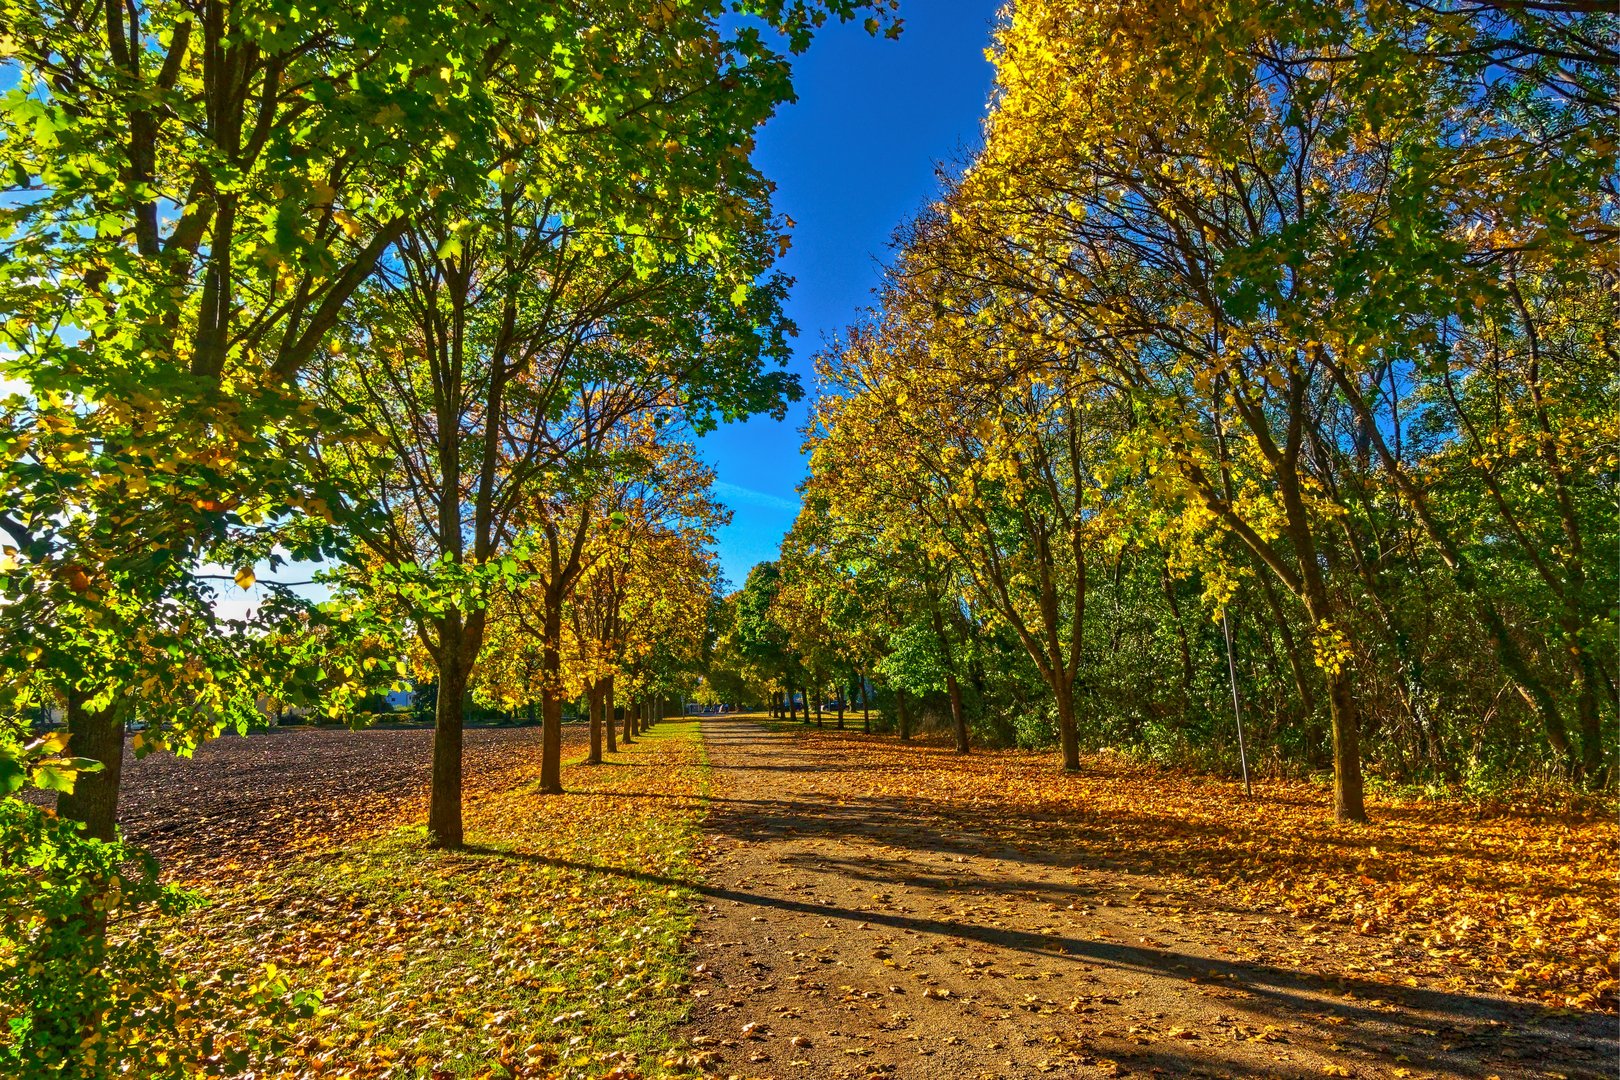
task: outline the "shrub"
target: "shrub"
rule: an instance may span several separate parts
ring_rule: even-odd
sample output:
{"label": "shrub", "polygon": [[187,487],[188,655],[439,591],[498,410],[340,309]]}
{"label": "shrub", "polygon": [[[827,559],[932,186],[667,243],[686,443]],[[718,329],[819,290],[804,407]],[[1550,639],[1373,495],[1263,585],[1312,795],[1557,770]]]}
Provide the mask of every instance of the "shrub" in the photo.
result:
{"label": "shrub", "polygon": [[108,843],[84,837],[78,825],[15,797],[0,798],[0,1072],[16,1077],[91,1078],[111,1075],[182,1076],[189,1071],[176,1053],[186,1005],[174,973],[158,947],[153,917],[178,915],[197,905],[192,894],[159,882],[155,859],[120,842]]}

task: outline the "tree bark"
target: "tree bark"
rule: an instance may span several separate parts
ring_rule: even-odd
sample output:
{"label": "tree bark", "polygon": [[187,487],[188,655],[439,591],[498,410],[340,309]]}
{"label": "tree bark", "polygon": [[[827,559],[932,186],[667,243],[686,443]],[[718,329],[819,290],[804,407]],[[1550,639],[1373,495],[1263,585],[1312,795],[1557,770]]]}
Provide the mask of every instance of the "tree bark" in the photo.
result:
{"label": "tree bark", "polygon": [[846,703],[844,686],[841,684],[837,687],[836,706],[836,726],[838,730],[845,730],[845,707]]}
{"label": "tree bark", "polygon": [[589,751],[586,764],[602,764],[603,729],[602,706],[603,708],[602,692],[600,683],[594,683],[587,689],[587,706],[589,717]]}
{"label": "tree bark", "polygon": [[911,726],[909,710],[905,700],[905,695],[903,691],[895,689],[895,697],[898,731],[898,736],[901,741],[911,741]]}
{"label": "tree bark", "polygon": [[113,841],[116,832],[117,810],[124,752],[124,726],[117,708],[88,709],[83,706],[83,694],[73,691],[68,694],[66,713],[70,754],[99,761],[103,766],[102,771],[81,773],[76,779],[73,791],[58,794],[57,812],[61,817],[85,823],[85,836],[104,841]]}
{"label": "tree bark", "polygon": [[459,658],[459,648],[442,646],[439,661],[428,832],[430,846],[447,849],[457,849],[463,845],[463,823],[461,806],[464,706],[467,677]]}
{"label": "tree bark", "polygon": [[542,690],[542,753],[539,789],[542,794],[562,794],[564,790],[561,781],[561,730],[563,703],[561,692],[561,650],[562,594],[554,573],[552,585],[546,590],[542,648],[543,685]]}
{"label": "tree bark", "polygon": [[1333,740],[1335,819],[1341,822],[1366,822],[1359,745],[1359,719],[1350,679],[1342,672],[1327,675]]}
{"label": "tree bark", "polygon": [[1080,771],[1078,748],[1077,727],[1074,709],[1074,693],[1073,684],[1060,673],[1054,688],[1058,714],[1058,724],[1064,773],[1076,773]]}
{"label": "tree bark", "polygon": [[[1509,630],[1493,597],[1485,594],[1472,561],[1432,509],[1426,488],[1414,479],[1385,441],[1365,398],[1342,364],[1334,362],[1332,352],[1318,345],[1316,355],[1325,364],[1349,404],[1362,420],[1369,440],[1387,473],[1410,503],[1415,514],[1436,547],[1459,589],[1469,596],[1491,636],[1497,661],[1504,673],[1516,684],[1522,697],[1541,720],[1550,745],[1564,758],[1573,773],[1578,763],[1568,738],[1565,721],[1557,702],[1543,681],[1530,670],[1529,664]],[[1458,421],[1477,449],[1480,443],[1447,375],[1445,382]],[[1481,478],[1497,500],[1497,507],[1504,521],[1513,526],[1516,521],[1488,469],[1481,471]],[[1556,489],[1561,487],[1562,472],[1556,461],[1549,462]],[[1539,380],[1533,371],[1529,382],[1533,395],[1538,395]],[[1552,575],[1542,574],[1555,594],[1560,591]],[[1521,541],[1520,546],[1536,557],[1535,547]],[[1579,536],[1572,536],[1574,552],[1579,552]],[[1523,531],[1514,527],[1509,531],[1522,539]],[[1528,328],[1530,314],[1521,307]]]}
{"label": "tree bark", "polygon": [[965,754],[970,752],[968,729],[960,684],[953,672],[947,676],[947,686],[955,733],[957,752]]}
{"label": "tree bark", "polygon": [[[1360,717],[1350,676],[1343,667],[1324,671],[1329,694],[1334,769],[1335,821],[1363,823],[1367,821],[1363,795],[1363,781],[1359,748]],[[1316,560],[1316,549],[1312,538],[1297,535],[1304,530],[1296,529],[1292,538],[1300,557],[1307,612],[1314,626],[1336,627],[1338,623]]]}
{"label": "tree bark", "polygon": [[544,693],[542,704],[542,760],[539,790],[541,794],[556,795],[565,793],[561,781],[561,732],[563,701],[559,692],[548,689]]}
{"label": "tree bark", "polygon": [[[1324,670],[1329,696],[1334,769],[1335,821],[1363,823],[1367,821],[1363,795],[1363,781],[1359,748],[1360,718],[1351,678],[1345,668],[1348,659],[1338,658],[1338,664]],[[1297,513],[1291,503],[1297,502],[1297,490],[1285,484],[1283,488],[1285,506],[1289,507],[1291,520],[1288,532],[1301,564],[1302,598],[1313,627],[1336,628],[1339,624],[1326,587],[1314,540],[1304,525],[1305,516],[1301,505]]]}
{"label": "tree bark", "polygon": [[604,696],[602,717],[605,730],[607,753],[618,753],[616,737],[616,709],[615,700],[614,677],[610,674],[604,681]]}

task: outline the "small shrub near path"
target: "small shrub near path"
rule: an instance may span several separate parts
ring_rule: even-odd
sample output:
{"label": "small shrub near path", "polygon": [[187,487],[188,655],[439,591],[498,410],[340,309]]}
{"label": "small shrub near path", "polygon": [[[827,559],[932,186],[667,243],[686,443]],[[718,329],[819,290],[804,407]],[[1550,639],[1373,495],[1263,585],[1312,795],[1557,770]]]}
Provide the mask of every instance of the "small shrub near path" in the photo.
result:
{"label": "small shrub near path", "polygon": [[289,986],[320,993],[319,1011],[286,1031],[287,1051],[259,1078],[643,1077],[674,1068],[668,1033],[682,1015],[683,941],[691,926],[689,893],[668,880],[689,878],[706,774],[695,723],[668,723],[601,766],[568,765],[563,797],[537,794],[538,746],[512,746],[497,786],[468,773],[467,851],[450,853],[428,850],[422,828],[400,824],[322,849],[305,836],[303,854],[263,860],[201,884],[209,905],[173,930],[167,946],[189,972],[206,981],[271,966]]}

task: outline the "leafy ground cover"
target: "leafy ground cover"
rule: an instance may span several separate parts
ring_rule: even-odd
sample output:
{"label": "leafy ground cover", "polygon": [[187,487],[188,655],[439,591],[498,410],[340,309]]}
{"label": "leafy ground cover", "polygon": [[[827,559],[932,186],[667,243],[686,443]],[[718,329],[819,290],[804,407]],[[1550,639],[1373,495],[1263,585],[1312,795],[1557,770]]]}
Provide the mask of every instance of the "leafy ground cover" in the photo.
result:
{"label": "leafy ground cover", "polygon": [[[965,761],[949,748],[830,731],[765,729],[749,720],[726,717],[704,722],[713,775],[702,908],[689,1040],[712,1074],[776,1080],[930,1080],[952,1076],[1007,1080],[1123,1075],[1296,1080],[1325,1076],[1598,1080],[1613,1076],[1613,1018],[1601,1012],[1507,996],[1470,964],[1489,948],[1466,943],[1430,967],[1411,957],[1423,948],[1245,891],[1260,876],[1314,885],[1340,874],[1331,857],[1248,846],[1242,831],[1290,824],[1196,779],[1092,759],[1084,776],[1063,778],[1042,757],[982,750]],[[1230,845],[1193,812],[1209,802],[1235,834]],[[1376,824],[1346,835],[1387,845],[1391,837]],[[1298,842],[1331,849],[1336,837],[1325,832]],[[1161,829],[1189,835],[1187,844],[1167,843]]]}
{"label": "leafy ground cover", "polygon": [[[187,759],[160,753],[127,762],[118,819],[125,838],[159,856],[167,877],[195,887],[212,888],[216,883],[274,870],[289,853],[332,848],[338,836],[351,841],[423,816],[431,771],[432,731],[427,728],[374,728],[358,730],[293,727],[209,741]],[[506,790],[531,777],[541,734],[537,727],[471,727],[465,731],[466,776],[481,793]],[[565,727],[564,753],[578,754],[584,746],[584,730]]]}
{"label": "leafy ground cover", "polygon": [[1344,974],[1407,985],[1515,995],[1564,1009],[1616,1011],[1620,954],[1614,920],[1614,882],[1620,870],[1620,831],[1607,808],[1562,813],[1533,805],[1498,805],[1391,798],[1373,799],[1368,826],[1339,826],[1329,821],[1330,791],[1306,781],[1265,781],[1246,798],[1239,783],[1147,765],[1114,754],[1088,757],[1079,776],[1059,775],[1049,754],[1015,751],[976,752],[963,757],[939,742],[904,747],[891,738],[799,728],[804,751],[849,755],[849,797],[908,801],[1036,857],[1070,857],[1153,878],[1141,901],[1164,912],[1193,918],[1230,912],[1260,915],[1264,938],[1234,944],[1233,949],[1335,968]]}
{"label": "leafy ground cover", "polygon": [[[539,737],[508,737],[470,760],[497,759],[497,767],[468,769],[468,848],[453,854],[428,850],[422,828],[399,823],[420,819],[420,798],[392,802],[389,815],[349,821],[322,844],[319,831],[300,825],[292,850],[263,844],[195,881],[208,906],[173,929],[167,948],[205,986],[234,984],[238,973],[268,973],[279,994],[319,993],[319,1004],[283,1031],[285,1050],[264,1077],[627,1077],[657,1074],[680,1063],[667,1053],[669,1028],[682,1016],[683,938],[691,927],[689,893],[667,881],[690,878],[705,772],[695,724],[664,724],[605,766],[568,765],[565,797],[538,796]],[[239,1017],[219,1020],[222,1047]],[[299,821],[321,816],[306,806]]]}

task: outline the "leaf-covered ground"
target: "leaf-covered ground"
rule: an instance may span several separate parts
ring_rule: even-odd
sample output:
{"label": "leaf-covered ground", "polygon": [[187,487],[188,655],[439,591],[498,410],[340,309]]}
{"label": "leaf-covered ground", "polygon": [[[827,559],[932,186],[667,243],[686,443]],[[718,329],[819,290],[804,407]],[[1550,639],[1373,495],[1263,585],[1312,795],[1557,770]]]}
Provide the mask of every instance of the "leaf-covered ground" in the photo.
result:
{"label": "leaf-covered ground", "polygon": [[1148,1075],[1235,1077],[1598,1077],[1613,1076],[1612,951],[1610,920],[1616,827],[1603,820],[1556,820],[1511,813],[1487,817],[1458,806],[1375,803],[1372,827],[1333,827],[1327,793],[1308,785],[1266,786],[1250,801],[1232,784],[1093,758],[1078,778],[1057,774],[1050,754],[976,752],[965,759],[944,747],[726,718],[705,723],[713,786],[694,1020],[687,1033],[714,1075],[790,1080]]}
{"label": "leaf-covered ground", "polygon": [[[689,891],[670,883],[689,880],[705,775],[695,724],[669,722],[602,766],[567,765],[564,797],[538,795],[538,730],[474,733],[467,759],[467,851],[453,855],[428,850],[420,825],[425,782],[395,784],[396,753],[426,758],[420,732],[376,732],[355,752],[357,736],[322,731],[296,736],[286,745],[329,755],[277,770],[264,759],[283,747],[239,743],[255,760],[225,767],[238,783],[297,787],[301,796],[272,823],[254,799],[222,793],[205,797],[200,773],[196,795],[228,828],[209,841],[206,812],[200,834],[181,819],[171,856],[210,902],[171,933],[168,948],[204,983],[237,985],[236,972],[259,980],[268,964],[290,991],[318,991],[319,1011],[287,1027],[284,1053],[262,1077],[586,1077],[655,1075],[671,1067],[669,1033],[684,1009],[682,940],[691,926]],[[377,773],[309,791],[308,774],[336,779],[370,755]],[[230,838],[243,828],[261,842],[231,850]],[[157,813],[135,835],[152,843]],[[222,1047],[236,1021],[228,1014],[219,1023]],[[578,757],[579,733],[572,732],[565,753]],[[147,801],[173,796],[151,789]]]}
{"label": "leaf-covered ground", "polygon": [[[245,737],[229,736],[204,743],[190,759],[159,753],[137,760],[127,754],[119,810],[120,826],[126,838],[158,855],[169,878],[189,884],[207,885],[272,868],[288,853],[308,849],[318,850],[425,817],[433,731],[424,727],[348,729],[292,727],[276,728]],[[497,791],[513,787],[533,772],[540,731],[534,727],[472,727],[465,732],[465,771],[470,791]],[[584,730],[565,727],[565,753],[576,754],[583,746]]]}
{"label": "leaf-covered ground", "polygon": [[1161,891],[1143,901],[1205,914],[1231,910],[1263,914],[1289,955],[1319,956],[1343,974],[1458,990],[1508,993],[1574,1009],[1615,1011],[1620,959],[1614,884],[1620,871],[1620,830],[1609,813],[1574,816],[1452,803],[1373,800],[1368,828],[1334,825],[1329,794],[1321,785],[1266,781],[1248,798],[1238,784],[1145,766],[1116,757],[1089,758],[1081,777],[1059,777],[1049,755],[1009,752],[964,757],[936,748],[924,750],[916,768],[893,758],[891,745],[866,742],[862,747],[883,757],[866,773],[863,794],[923,800],[1025,852],[1075,851],[1129,873],[1155,876]]}
{"label": "leaf-covered ground", "polygon": [[1100,854],[1130,873],[1155,875],[1160,891],[1143,899],[1153,905],[1186,905],[1190,913],[1238,910],[1266,915],[1290,956],[1321,960],[1338,972],[1406,984],[1513,994],[1560,1006],[1614,1011],[1619,965],[1614,883],[1620,870],[1620,831],[1609,816],[1569,816],[1426,801],[1373,801],[1371,827],[1335,826],[1329,794],[1318,784],[1264,782],[1250,799],[1237,784],[1104,758],[1087,760],[1084,777],[1056,777],[1048,755],[993,755],[987,763],[936,752],[927,770],[873,771],[872,792],[949,799],[963,818],[989,821],[991,834],[1007,842]]}
{"label": "leaf-covered ground", "polygon": [[[604,766],[569,765],[566,797],[539,796],[537,729],[469,732],[467,853],[432,853],[423,844],[428,732],[290,731],[212,744],[195,763],[152,758],[131,767],[125,827],[210,902],[171,931],[167,947],[222,1005],[251,983],[282,999],[319,992],[316,1014],[275,1026],[286,1044],[263,1078],[651,1077],[692,1072],[766,1078],[1103,1075],[1514,1077],[1607,1075],[1616,982],[1612,906],[1617,830],[1609,819],[1380,801],[1367,828],[1332,826],[1327,792],[1307,784],[1262,784],[1251,801],[1233,784],[1099,757],[1078,778],[1058,775],[1050,754],[976,752],[965,759],[938,745],[729,719],[665,724]],[[219,1052],[237,1043],[246,1011],[216,1020]],[[568,759],[580,758],[582,731],[569,729]]]}

